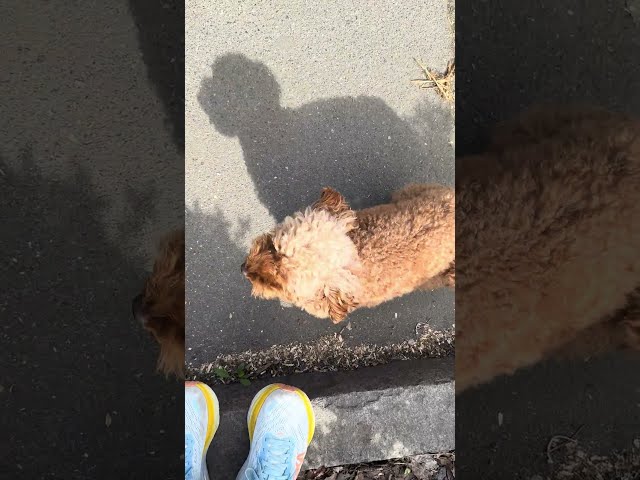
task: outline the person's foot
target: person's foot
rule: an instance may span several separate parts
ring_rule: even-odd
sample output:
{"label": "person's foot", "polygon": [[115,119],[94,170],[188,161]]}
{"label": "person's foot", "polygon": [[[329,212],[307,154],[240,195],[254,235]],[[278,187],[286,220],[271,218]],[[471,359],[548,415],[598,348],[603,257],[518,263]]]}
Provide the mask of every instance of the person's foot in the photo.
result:
{"label": "person's foot", "polygon": [[273,384],[264,388],[257,393],[252,402],[247,416],[247,420],[251,444],[249,456],[235,480],[292,480],[296,478],[302,465],[306,452],[314,433],[315,419],[311,403],[305,393],[296,388],[281,384]]}
{"label": "person's foot", "polygon": [[206,453],[219,425],[219,406],[217,397],[211,388],[202,382],[185,381],[185,480],[209,480],[206,463]]}

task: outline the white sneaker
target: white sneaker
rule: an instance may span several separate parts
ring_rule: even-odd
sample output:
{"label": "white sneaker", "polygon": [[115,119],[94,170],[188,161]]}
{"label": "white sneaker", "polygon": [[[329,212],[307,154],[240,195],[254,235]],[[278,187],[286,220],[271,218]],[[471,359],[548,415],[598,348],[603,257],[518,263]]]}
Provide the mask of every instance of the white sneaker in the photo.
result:
{"label": "white sneaker", "polygon": [[294,480],[300,471],[307,449],[313,437],[315,426],[315,419],[311,403],[306,394],[297,388],[281,384],[272,384],[259,391],[253,399],[247,416],[247,420],[251,445],[249,455],[235,480]]}
{"label": "white sneaker", "polygon": [[185,382],[185,480],[209,480],[206,462],[206,453],[219,425],[219,405],[217,397],[211,388],[202,382],[190,382]]}

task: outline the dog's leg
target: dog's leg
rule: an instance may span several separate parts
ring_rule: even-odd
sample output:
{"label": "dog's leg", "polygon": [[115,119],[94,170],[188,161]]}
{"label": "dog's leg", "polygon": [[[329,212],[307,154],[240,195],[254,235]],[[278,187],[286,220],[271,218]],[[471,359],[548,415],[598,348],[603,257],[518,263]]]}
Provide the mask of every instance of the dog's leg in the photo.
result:
{"label": "dog's leg", "polygon": [[632,349],[640,351],[640,318],[633,320],[627,320],[624,325],[626,330],[625,341],[625,346]]}
{"label": "dog's leg", "polygon": [[420,290],[434,290],[445,287],[455,287],[455,262],[453,262],[449,268],[443,272],[431,278],[419,287]]}
{"label": "dog's leg", "polygon": [[622,320],[621,322],[625,332],[624,343],[625,347],[634,349],[640,351],[640,286],[630,295],[628,303],[622,313]]}
{"label": "dog's leg", "polygon": [[624,331],[623,347],[629,348],[640,351],[640,287],[637,287],[631,295],[629,295],[627,304],[616,318],[620,318],[620,325]]}
{"label": "dog's leg", "polygon": [[558,349],[550,352],[548,356],[559,360],[568,360],[585,359],[598,356],[618,349],[624,346],[626,334],[625,330],[620,323],[609,320],[591,326],[580,333],[573,339]]}
{"label": "dog's leg", "polygon": [[622,322],[615,320],[608,320],[592,326],[586,329],[575,338],[557,350],[550,352],[549,357],[564,360],[586,359],[619,350],[626,349],[640,350],[640,319],[632,323]]}
{"label": "dog's leg", "polygon": [[623,349],[630,349],[640,351],[640,289],[636,289],[629,297],[627,305],[621,310],[605,320],[589,327],[579,334],[572,340],[556,351],[552,352],[552,356],[569,359],[594,357],[612,351]]}

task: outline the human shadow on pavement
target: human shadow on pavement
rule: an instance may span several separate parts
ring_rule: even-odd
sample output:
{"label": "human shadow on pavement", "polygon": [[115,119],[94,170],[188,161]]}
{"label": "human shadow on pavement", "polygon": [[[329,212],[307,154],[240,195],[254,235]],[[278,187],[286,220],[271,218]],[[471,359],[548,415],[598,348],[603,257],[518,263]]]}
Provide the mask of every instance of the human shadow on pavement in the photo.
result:
{"label": "human shadow on pavement", "polygon": [[0,202],[0,214],[3,224],[0,246],[4,254],[3,272],[0,276],[3,358],[0,364],[0,422],[5,433],[1,448],[7,461],[0,469],[11,478],[47,478],[130,478],[133,464],[143,468],[149,478],[181,478],[183,468],[178,453],[183,447],[182,425],[174,420],[183,407],[176,399],[179,384],[155,372],[158,348],[154,340],[134,320],[131,313],[131,297],[143,287],[145,261],[124,255],[123,246],[111,241],[101,222],[109,206],[108,199],[92,190],[90,174],[79,167],[68,180],[50,179],[42,175],[28,146],[17,159],[0,158],[0,186],[3,192]]}
{"label": "human shadow on pavement", "polygon": [[[379,98],[369,97],[323,99],[292,109],[280,106],[280,85],[268,67],[239,54],[227,54],[218,58],[212,66],[212,76],[204,79],[197,98],[215,128],[223,135],[239,137],[246,166],[260,201],[278,221],[315,201],[324,186],[331,186],[342,192],[354,208],[362,208],[387,201],[394,190],[410,182],[435,182],[454,185],[453,149],[449,143],[452,119],[448,107],[418,105],[412,117],[406,120],[401,118]],[[188,351],[187,356],[194,365],[210,361],[219,353],[313,339],[345,328],[313,317],[297,308],[282,308],[278,302],[250,298],[250,283],[240,274],[240,266],[247,253],[232,236],[222,210],[206,215],[197,208],[187,214],[187,238],[197,252],[187,252],[188,343],[197,342],[199,353]],[[399,342],[415,336],[417,322],[429,322],[435,328],[449,328],[453,323],[453,291],[440,290],[435,292],[416,292],[372,309],[362,309],[350,315],[353,340],[380,343]],[[202,336],[209,332],[220,333],[220,339],[206,338]]]}
{"label": "human shadow on pavement", "polygon": [[259,199],[277,220],[315,201],[323,187],[332,186],[345,195],[355,209],[388,201],[392,191],[410,182],[433,182],[453,184],[453,150],[449,142],[452,115],[447,107],[432,106],[428,138],[422,137],[379,98],[366,96],[333,98],[314,101],[294,109],[281,106],[281,88],[270,69],[262,63],[253,61],[243,55],[233,53],[218,57],[212,65],[212,75],[203,80],[198,95],[198,101],[214,126],[221,134],[238,138],[243,150],[245,164],[254,184]]}

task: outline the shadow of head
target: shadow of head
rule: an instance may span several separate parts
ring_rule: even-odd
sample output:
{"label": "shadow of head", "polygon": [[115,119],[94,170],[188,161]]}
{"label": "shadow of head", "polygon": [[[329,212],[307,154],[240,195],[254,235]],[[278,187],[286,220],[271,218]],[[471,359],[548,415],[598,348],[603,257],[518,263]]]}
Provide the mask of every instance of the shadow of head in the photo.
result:
{"label": "shadow of head", "polygon": [[185,324],[185,262],[184,247],[185,243],[184,230],[173,231],[163,239],[159,252],[155,260],[152,273],[146,281],[143,292],[135,297],[132,302],[133,315],[147,331],[151,332],[160,345],[160,353],[158,361],[158,369],[167,375],[172,374],[179,378],[184,378]]}
{"label": "shadow of head", "polygon": [[200,104],[214,126],[220,133],[226,136],[238,136],[242,129],[249,129],[256,118],[263,118],[265,113],[270,112],[276,113],[280,108],[280,86],[268,67],[262,63],[252,61],[243,54],[225,54],[217,59],[212,66],[212,76],[203,80],[197,97]]}

